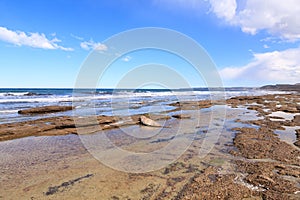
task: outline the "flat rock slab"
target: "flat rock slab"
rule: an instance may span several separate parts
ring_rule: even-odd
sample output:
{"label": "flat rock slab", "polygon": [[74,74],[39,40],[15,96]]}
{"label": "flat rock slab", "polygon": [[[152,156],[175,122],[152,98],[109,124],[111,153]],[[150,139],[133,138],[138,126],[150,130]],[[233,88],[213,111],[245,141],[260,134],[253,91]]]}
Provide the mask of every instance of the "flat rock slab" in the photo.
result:
{"label": "flat rock slab", "polygon": [[19,114],[43,114],[50,113],[61,112],[71,110],[74,108],[71,106],[43,106],[45,107],[40,107],[27,109],[21,110],[18,111]]}
{"label": "flat rock slab", "polygon": [[174,114],[176,115],[172,115],[172,117],[180,119],[187,119],[191,118],[191,115],[185,114]]}

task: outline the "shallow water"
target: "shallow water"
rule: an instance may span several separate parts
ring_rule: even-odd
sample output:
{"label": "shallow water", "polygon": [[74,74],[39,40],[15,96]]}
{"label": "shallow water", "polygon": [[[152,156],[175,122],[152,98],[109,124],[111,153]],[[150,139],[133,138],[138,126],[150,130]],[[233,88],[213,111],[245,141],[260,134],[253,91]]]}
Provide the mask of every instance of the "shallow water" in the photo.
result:
{"label": "shallow water", "polygon": [[300,126],[284,126],[282,127],[286,129],[284,130],[275,130],[274,133],[278,135],[281,140],[286,142],[294,146],[293,143],[296,142],[296,134],[295,130],[300,129]]}
{"label": "shallow water", "polygon": [[[70,156],[79,156],[86,153],[85,147],[92,153],[96,152],[94,157],[97,157],[97,152],[114,149],[121,149],[135,153],[147,153],[159,150],[169,145],[167,151],[171,151],[173,154],[159,159],[175,160],[196,140],[200,146],[199,152],[202,146],[202,153],[209,152],[222,138],[222,143],[231,143],[234,133],[230,130],[235,127],[239,127],[243,126],[247,127],[250,125],[234,122],[236,118],[243,120],[256,119],[255,112],[244,109],[232,109],[228,107],[216,106],[215,107],[195,112],[190,110],[184,111],[185,114],[189,114],[193,117],[190,119],[174,119],[157,121],[165,126],[165,128],[157,128],[134,125],[100,132],[88,135],[45,136],[35,137],[29,137],[7,141],[0,142],[0,155],[1,171],[3,174],[7,170],[19,169],[21,163],[21,167],[25,168],[30,166],[34,163],[47,161],[48,162],[53,161],[54,163],[58,159]],[[107,140],[111,143],[102,143]],[[111,155],[109,160],[114,160]],[[226,116],[224,115],[223,111],[226,111]],[[213,117],[212,112],[216,112]],[[104,135],[106,140],[103,141]],[[109,152],[113,155],[113,151]]]}
{"label": "shallow water", "polygon": [[[281,121],[292,120],[296,114],[294,113],[288,113],[281,111],[275,111],[277,112],[273,112],[267,116],[271,117],[270,120],[273,121]],[[273,117],[278,117],[283,118],[281,119],[271,118]]]}
{"label": "shallow water", "polygon": [[[0,89],[0,123],[11,123],[20,121],[33,120],[41,118],[65,115],[70,116],[74,113],[72,111],[50,114],[34,116],[19,115],[17,111],[24,109],[35,107],[54,105],[69,106],[73,104],[77,109],[89,108],[93,108],[96,114],[111,115],[115,112],[125,115],[148,113],[149,111],[156,112],[169,110],[173,108],[166,105],[176,101],[194,101],[210,99],[227,98],[243,95],[260,95],[270,93],[270,91],[257,90],[249,88],[248,90],[242,89],[230,90],[225,93],[218,91],[210,91],[206,88],[201,88],[194,91],[182,91],[178,90],[172,91],[166,89],[160,90],[150,89],[138,90],[119,90],[109,89],[85,90],[78,94],[73,93],[73,89]],[[275,93],[283,93],[281,92],[274,92]]]}
{"label": "shallow water", "polygon": [[[235,122],[236,118],[242,121],[257,119],[255,111],[242,108],[231,108],[227,106],[215,106],[199,111],[187,110],[183,113],[191,115],[191,119],[174,119],[157,121],[165,126],[161,128],[157,128],[135,125],[109,130],[87,135],[74,135],[39,137],[30,137],[8,141],[0,142],[0,193],[4,199],[29,199],[33,197],[37,199],[83,199],[94,198],[100,195],[104,199],[109,199],[115,195],[122,196],[125,200],[127,194],[137,196],[151,181],[163,185],[170,179],[168,174],[164,175],[164,168],[172,164],[196,166],[200,169],[210,165],[221,167],[219,173],[224,174],[236,171],[231,162],[233,158],[228,152],[232,148],[232,140],[235,134],[231,129],[237,127],[247,127],[251,125]],[[82,177],[88,174],[93,174],[93,177],[75,184],[53,196],[44,196],[50,186],[57,186],[67,181]],[[136,172],[148,172],[136,175],[142,178],[130,178]],[[179,175],[189,179],[189,173],[184,173]],[[173,112],[168,115],[176,114]]]}

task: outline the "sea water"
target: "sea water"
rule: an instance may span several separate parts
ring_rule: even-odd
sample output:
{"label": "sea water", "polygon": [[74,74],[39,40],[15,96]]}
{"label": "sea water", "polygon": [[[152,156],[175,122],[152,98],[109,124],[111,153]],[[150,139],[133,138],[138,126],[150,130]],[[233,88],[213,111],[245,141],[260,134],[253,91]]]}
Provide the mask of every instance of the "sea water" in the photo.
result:
{"label": "sea water", "polygon": [[[98,115],[127,115],[148,113],[150,112],[157,113],[174,109],[174,107],[167,105],[173,102],[182,101],[193,101],[220,98],[226,98],[243,95],[260,95],[270,93],[270,91],[265,91],[254,88],[228,88],[210,91],[208,88],[199,88],[186,90],[184,89],[173,90],[165,89],[138,89],[134,90],[126,89],[83,89],[79,90],[67,89],[28,89],[7,88],[3,89],[0,89],[0,124],[16,122],[21,121],[32,120],[40,118],[60,116],[69,116],[73,115],[73,111],[54,113],[39,115],[24,115],[18,114],[19,110],[37,107],[54,105],[67,106],[74,105],[76,110],[83,109],[92,108],[94,113]],[[279,93],[274,91],[271,93]]]}

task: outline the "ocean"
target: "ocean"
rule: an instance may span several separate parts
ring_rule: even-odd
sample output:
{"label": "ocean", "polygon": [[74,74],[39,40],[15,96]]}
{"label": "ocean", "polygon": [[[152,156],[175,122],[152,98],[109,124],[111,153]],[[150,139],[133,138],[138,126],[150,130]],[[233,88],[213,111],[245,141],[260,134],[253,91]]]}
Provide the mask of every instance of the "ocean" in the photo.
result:
{"label": "ocean", "polygon": [[[3,89],[0,89],[0,124],[31,120],[42,118],[66,115],[69,116],[73,115],[73,111],[69,111],[57,113],[38,115],[24,115],[18,114],[19,110],[37,107],[55,105],[67,106],[74,105],[76,109],[93,108],[96,115],[127,115],[149,113],[156,113],[173,109],[173,107],[167,104],[178,101],[189,101],[210,99],[219,96],[228,98],[230,97],[244,95],[260,95],[270,93],[270,91],[261,90],[254,88],[225,88],[225,93],[219,90],[214,91],[210,91],[206,88],[196,88],[192,90],[187,90],[181,89],[177,90],[159,89],[139,89],[135,90],[125,89],[97,89],[95,90],[83,89],[78,92],[74,93],[72,89],[42,89],[44,88],[28,89],[7,88]],[[271,93],[279,93],[274,91]]]}

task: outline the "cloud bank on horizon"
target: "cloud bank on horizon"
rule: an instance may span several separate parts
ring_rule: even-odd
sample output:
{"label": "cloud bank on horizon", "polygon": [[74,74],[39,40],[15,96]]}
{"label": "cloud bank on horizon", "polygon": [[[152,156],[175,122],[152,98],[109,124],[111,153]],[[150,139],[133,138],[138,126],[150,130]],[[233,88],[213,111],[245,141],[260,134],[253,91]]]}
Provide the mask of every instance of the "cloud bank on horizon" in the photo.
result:
{"label": "cloud bank on horizon", "polygon": [[[300,20],[297,20],[300,12],[300,5],[298,0],[287,0],[283,1],[279,0],[266,1],[256,0],[151,0],[152,4],[160,7],[164,9],[175,9],[178,11],[197,14],[199,12],[215,17],[217,21],[227,28],[238,28],[246,35],[253,37],[260,33],[264,33],[268,36],[263,41],[268,44],[262,44],[264,52],[255,52],[251,50],[252,58],[248,63],[241,65],[234,64],[223,66],[219,66],[219,72],[224,81],[230,83],[240,83],[244,81],[248,81],[253,83],[257,80],[262,80],[267,83],[295,83],[300,82]],[[18,47],[24,46],[48,50],[58,50],[66,52],[76,51],[79,49],[89,51],[94,49],[102,51],[106,51],[108,47],[100,42],[96,42],[92,39],[86,40],[81,36],[74,35],[69,32],[69,36],[76,40],[78,43],[65,46],[63,41],[57,38],[55,34],[47,36],[47,34],[38,32],[27,32],[23,30],[14,30],[6,26],[0,25],[0,40]],[[281,44],[290,44],[289,47],[270,48],[270,44],[275,44],[278,46]],[[132,57],[125,56],[122,60],[129,63]]]}

